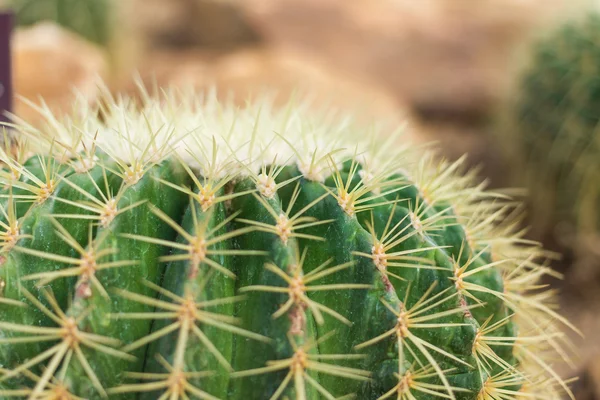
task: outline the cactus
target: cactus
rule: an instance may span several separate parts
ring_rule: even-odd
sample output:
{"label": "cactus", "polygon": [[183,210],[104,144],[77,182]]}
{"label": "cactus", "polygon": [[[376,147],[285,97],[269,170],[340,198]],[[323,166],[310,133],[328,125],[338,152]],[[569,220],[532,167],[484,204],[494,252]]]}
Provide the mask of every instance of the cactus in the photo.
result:
{"label": "cactus", "polygon": [[112,0],[3,0],[15,13],[19,25],[27,26],[46,20],[52,21],[80,35],[90,41],[103,46],[107,46],[112,39],[112,33],[114,5]]}
{"label": "cactus", "polygon": [[545,264],[546,251],[523,238],[518,228],[521,211],[511,199],[474,184],[475,174],[465,171],[461,161],[445,162],[375,127],[366,131],[343,116],[308,111],[305,103],[291,101],[281,109],[260,98],[242,108],[220,103],[210,93],[204,96],[167,90],[151,94],[142,89],[142,103],[108,96],[96,107],[76,103],[72,116],[60,120],[42,108],[47,127],[35,129],[17,121],[9,126],[21,139],[3,151],[0,287],[0,398],[61,399],[321,399],[345,398],[376,399],[557,399],[571,390],[551,366],[558,356],[570,360],[564,329],[577,329],[556,311],[553,292],[543,290],[540,280],[553,273]]}
{"label": "cactus", "polygon": [[581,20],[571,21],[552,31],[533,45],[531,60],[520,76],[515,99],[507,108],[508,128],[514,140],[502,140],[508,143],[511,160],[518,165],[518,174],[522,176],[524,170],[528,172],[526,180],[520,182],[528,186],[536,214],[535,225],[544,231],[558,222],[564,222],[584,234],[596,233],[600,227],[600,216],[597,210],[600,203],[600,153],[598,127],[600,115],[597,111],[600,104],[600,88],[597,77],[600,72],[600,15],[592,14]]}

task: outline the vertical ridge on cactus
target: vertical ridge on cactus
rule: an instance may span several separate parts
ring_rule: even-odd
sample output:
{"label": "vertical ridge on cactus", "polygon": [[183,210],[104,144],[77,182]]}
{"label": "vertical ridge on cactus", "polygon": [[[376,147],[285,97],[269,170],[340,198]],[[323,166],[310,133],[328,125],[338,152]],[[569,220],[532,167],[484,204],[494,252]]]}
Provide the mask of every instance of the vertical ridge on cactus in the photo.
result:
{"label": "vertical ridge on cactus", "polygon": [[457,162],[437,161],[433,154],[401,141],[400,131],[392,135],[363,130],[346,117],[309,111],[307,104],[290,101],[285,108],[274,108],[267,99],[257,99],[241,108],[217,101],[213,92],[202,95],[168,90],[151,94],[141,87],[142,101],[106,96],[97,108],[77,103],[71,116],[59,119],[40,106],[48,126],[37,130],[19,121],[9,126],[20,134],[18,151],[2,150],[0,294],[0,398],[60,399],[316,399],[320,398],[401,399],[443,398],[468,400],[573,397],[566,382],[552,368],[557,356],[569,362],[570,344],[562,329],[577,329],[556,311],[553,291],[545,290],[540,279],[556,275],[546,264],[546,252],[519,231],[521,207],[506,196],[488,192]]}

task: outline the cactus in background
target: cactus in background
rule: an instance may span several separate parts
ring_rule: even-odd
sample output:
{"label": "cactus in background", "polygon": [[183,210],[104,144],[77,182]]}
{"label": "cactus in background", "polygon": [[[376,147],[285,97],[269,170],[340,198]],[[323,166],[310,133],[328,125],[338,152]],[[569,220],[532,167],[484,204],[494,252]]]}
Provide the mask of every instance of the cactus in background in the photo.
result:
{"label": "cactus in background", "polygon": [[560,221],[565,221],[584,234],[596,233],[600,227],[600,215],[597,210],[600,203],[600,112],[600,15],[593,14],[580,21],[570,22],[552,32],[533,46],[530,65],[522,73],[514,102],[508,109],[509,129],[515,137],[507,142],[511,152],[508,156],[518,165],[518,173],[522,178],[524,170],[528,180],[519,182],[529,187],[536,216],[535,224],[543,230]]}
{"label": "cactus in background", "polygon": [[363,130],[343,118],[306,112],[305,105],[291,102],[281,110],[259,100],[242,109],[217,102],[214,97],[164,91],[160,95],[143,92],[143,104],[107,97],[98,109],[79,104],[71,118],[60,121],[43,109],[48,128],[37,130],[17,122],[12,126],[24,140],[3,152],[0,277],[0,398],[121,399],[326,399],[355,397],[362,399],[557,399],[572,392],[552,368],[557,354],[569,361],[563,327],[576,329],[556,311],[553,294],[538,283],[552,271],[545,266],[544,249],[522,238],[518,228],[521,209],[510,199],[483,190],[459,163],[441,162],[390,135]]}
{"label": "cactus in background", "polygon": [[43,21],[52,21],[80,35],[90,41],[106,47],[112,39],[113,12],[114,8],[113,0],[5,0],[6,5],[14,10],[18,25],[28,26]]}

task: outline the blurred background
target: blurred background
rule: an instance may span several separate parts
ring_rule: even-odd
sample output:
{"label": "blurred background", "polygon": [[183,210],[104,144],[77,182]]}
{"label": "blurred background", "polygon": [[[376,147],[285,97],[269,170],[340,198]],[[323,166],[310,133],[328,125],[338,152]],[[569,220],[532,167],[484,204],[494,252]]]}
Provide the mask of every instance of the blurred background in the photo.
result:
{"label": "blurred background", "polygon": [[[310,93],[320,102],[352,111],[365,120],[385,120],[397,124],[408,122],[408,137],[417,142],[437,141],[444,157],[455,159],[467,152],[468,161],[493,188],[527,186],[527,181],[515,179],[528,166],[513,143],[520,142],[519,131],[506,117],[520,92],[521,71],[527,68],[535,42],[568,21],[579,19],[599,7],[589,0],[145,0],[0,0],[0,11],[13,10],[17,25],[12,38],[13,83],[16,94],[37,102],[41,98],[56,112],[68,111],[75,87],[93,103],[98,97],[97,76],[101,77],[113,92],[135,93],[134,75],[147,84],[193,86],[202,89],[216,85],[219,95],[241,102],[263,89],[275,89],[283,100],[296,89]],[[562,292],[562,311],[584,332],[585,338],[571,338],[581,351],[574,368],[563,368],[564,377],[578,375],[580,379],[573,386],[578,399],[600,399],[600,261],[597,230],[578,231],[577,224],[553,213],[530,212],[526,224],[534,225],[528,235],[561,255],[553,266],[566,276],[562,281],[548,282]],[[22,100],[15,99],[15,114],[35,125],[39,121],[35,111]],[[555,203],[540,205],[524,198],[533,211],[555,208]],[[558,196],[544,192],[541,202]],[[594,61],[600,78],[600,56]],[[600,150],[593,158],[600,160]]]}

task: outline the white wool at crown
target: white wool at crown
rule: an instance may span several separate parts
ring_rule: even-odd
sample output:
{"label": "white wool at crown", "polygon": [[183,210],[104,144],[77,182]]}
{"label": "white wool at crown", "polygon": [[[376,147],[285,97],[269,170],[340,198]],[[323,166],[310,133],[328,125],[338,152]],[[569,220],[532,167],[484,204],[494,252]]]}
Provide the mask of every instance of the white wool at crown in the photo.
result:
{"label": "white wool at crown", "polygon": [[[407,173],[416,156],[415,151],[406,152],[410,143],[397,144],[404,127],[399,127],[391,134],[384,135],[377,125],[360,126],[353,123],[350,114],[333,110],[315,111],[307,101],[290,100],[287,105],[275,108],[271,97],[265,95],[240,108],[229,102],[219,102],[215,90],[199,93],[166,89],[150,95],[141,85],[142,105],[127,97],[112,97],[105,88],[99,106],[92,106],[82,95],[76,98],[71,115],[59,119],[43,104],[39,106],[31,103],[44,117],[47,126],[38,130],[17,119],[17,129],[31,137],[44,137],[54,144],[55,152],[64,152],[69,156],[91,149],[94,145],[113,157],[126,163],[155,161],[174,153],[201,174],[211,174],[215,178],[231,173],[231,169],[238,169],[241,176],[271,164],[295,164],[308,179],[322,181],[329,174],[331,161],[340,166],[342,162],[356,156],[368,172],[363,174],[366,178],[389,168],[391,162]],[[208,164],[215,165],[213,158],[218,167],[210,172],[205,170]],[[33,143],[46,151],[40,143]]]}
{"label": "white wool at crown", "polygon": [[391,127],[384,122],[365,125],[354,123],[350,112],[316,108],[305,98],[299,101],[292,98],[286,105],[275,107],[271,97],[265,94],[240,107],[229,101],[219,102],[215,90],[197,93],[192,90],[156,89],[151,94],[140,84],[141,100],[124,96],[112,96],[106,87],[101,86],[103,95],[97,105],[92,105],[82,96],[77,97],[70,114],[58,118],[46,105],[30,103],[43,117],[46,126],[38,129],[17,118],[12,126],[28,140],[27,149],[34,154],[45,154],[52,147],[55,155],[64,160],[83,153],[81,164],[88,169],[95,164],[92,152],[97,148],[107,153],[134,177],[140,177],[150,164],[169,156],[178,156],[201,176],[214,179],[260,173],[261,168],[271,165],[296,165],[307,179],[321,182],[346,160],[354,159],[362,165],[361,178],[365,184],[373,179],[382,181],[397,173],[404,175],[422,191],[422,197],[431,203],[442,200],[453,205],[456,212],[475,224],[480,218],[472,208],[480,200],[489,199],[493,202],[497,195],[483,190],[485,185],[473,186],[475,175],[464,171],[464,158],[452,163],[442,162],[430,151],[423,151],[423,145],[414,145],[402,135],[406,125]]}

